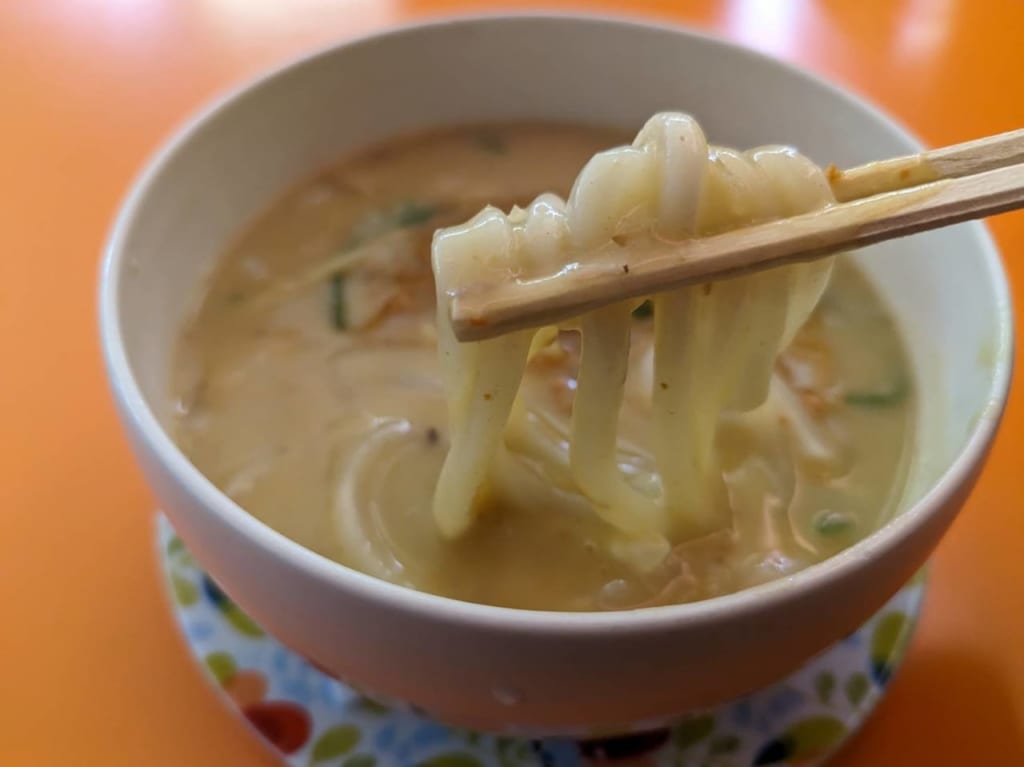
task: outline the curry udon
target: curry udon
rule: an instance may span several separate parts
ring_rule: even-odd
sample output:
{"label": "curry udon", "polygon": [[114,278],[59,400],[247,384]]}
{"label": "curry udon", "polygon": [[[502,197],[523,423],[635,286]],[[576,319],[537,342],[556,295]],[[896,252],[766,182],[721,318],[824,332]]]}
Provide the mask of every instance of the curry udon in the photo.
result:
{"label": "curry udon", "polygon": [[[913,415],[909,370],[895,326],[864,276],[845,257],[745,284],[734,279],[593,313],[572,324],[473,344],[456,344],[444,320],[444,291],[482,273],[478,265],[503,247],[488,231],[532,242],[509,267],[529,273],[541,255],[558,267],[543,227],[566,226],[559,236],[598,249],[620,225],[665,228],[667,237],[695,236],[828,204],[815,167],[790,151],[765,150],[759,155],[704,148],[701,186],[674,188],[663,170],[696,167],[665,141],[682,125],[651,122],[634,145],[648,157],[613,155],[587,165],[593,155],[624,140],[618,133],[587,127],[543,124],[468,126],[397,139],[352,155],[286,195],[248,228],[219,261],[196,316],[183,332],[175,363],[176,438],[195,465],[246,510],[295,541],[330,558],[401,585],[465,600],[531,609],[604,610],[700,600],[787,575],[840,551],[884,523],[901,497]],[[438,286],[431,269],[431,237],[441,227],[435,246]]]}

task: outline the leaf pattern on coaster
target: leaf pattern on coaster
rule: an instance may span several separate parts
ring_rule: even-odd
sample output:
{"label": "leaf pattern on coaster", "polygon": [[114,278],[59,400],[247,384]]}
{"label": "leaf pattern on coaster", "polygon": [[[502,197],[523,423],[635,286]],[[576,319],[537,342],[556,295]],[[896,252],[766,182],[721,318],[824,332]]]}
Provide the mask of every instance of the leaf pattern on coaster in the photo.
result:
{"label": "leaf pattern on coaster", "polygon": [[352,751],[361,740],[361,732],[357,727],[347,724],[341,724],[329,728],[319,735],[313,747],[309,762],[310,765],[320,764],[324,762],[331,761]]}
{"label": "leaf pattern on coaster", "polygon": [[419,763],[416,767],[484,767],[483,763],[473,755],[465,752],[451,752],[435,756]]}
{"label": "leaf pattern on coaster", "polygon": [[847,727],[840,720],[827,716],[816,716],[799,721],[792,725],[779,737],[768,742],[754,759],[754,765],[772,765],[795,760],[801,761],[819,758],[828,754],[842,741],[847,732]]}
{"label": "leaf pattern on coaster", "polygon": [[198,590],[192,582],[180,575],[172,573],[170,578],[172,589],[176,602],[181,605],[186,607],[191,605],[198,601],[199,595]]}
{"label": "leaf pattern on coaster", "polygon": [[893,611],[886,614],[878,621],[872,634],[870,655],[872,675],[876,683],[883,686],[889,681],[894,665],[901,659],[902,651],[911,631],[910,621],[904,613],[897,611]]}
{"label": "leaf pattern on coaster", "polygon": [[707,715],[702,715],[686,720],[675,727],[672,734],[672,740],[679,749],[686,750],[708,737],[714,729],[715,724],[714,717]]}
{"label": "leaf pattern on coaster", "polygon": [[376,767],[377,763],[376,757],[371,754],[356,754],[349,757],[343,761],[341,767]]}
{"label": "leaf pattern on coaster", "polygon": [[846,696],[849,702],[854,709],[859,707],[870,689],[871,684],[867,676],[861,672],[856,672],[849,677],[846,682],[844,687]]}
{"label": "leaf pattern on coaster", "polygon": [[236,672],[237,666],[232,655],[224,651],[217,651],[209,654],[205,657],[204,661],[208,671],[220,685],[224,685],[226,681],[230,680]]}
{"label": "leaf pattern on coaster", "polygon": [[835,675],[830,671],[821,671],[815,678],[814,685],[816,694],[819,701],[824,704],[829,704],[836,685]]}

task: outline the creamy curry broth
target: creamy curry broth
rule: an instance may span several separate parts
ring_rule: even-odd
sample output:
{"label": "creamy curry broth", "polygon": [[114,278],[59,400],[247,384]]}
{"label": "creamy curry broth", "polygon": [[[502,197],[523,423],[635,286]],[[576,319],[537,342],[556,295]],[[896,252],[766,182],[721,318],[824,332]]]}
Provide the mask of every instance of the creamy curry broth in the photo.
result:
{"label": "creamy curry broth", "polygon": [[[791,408],[763,407],[748,415],[723,417],[717,436],[733,528],[679,544],[657,568],[642,573],[611,553],[613,533],[564,482],[567,432],[578,360],[578,337],[571,332],[531,361],[522,392],[531,433],[507,433],[508,455],[496,475],[485,511],[467,533],[452,542],[441,537],[431,513],[432,490],[447,449],[445,404],[436,357],[430,239],[433,228],[465,220],[488,202],[507,208],[549,190],[563,195],[591,154],[622,141],[622,135],[584,127],[514,124],[463,128],[406,138],[354,155],[287,195],[249,228],[219,264],[198,313],[180,339],[173,389],[179,403],[175,435],[184,451],[211,480],[256,517],[315,552],[400,584],[464,600],[535,609],[598,610],[700,600],[780,577],[834,554],[872,531],[891,514],[902,490],[913,409],[909,374],[897,330],[867,282],[850,263],[840,260],[822,302],[775,367],[779,397],[790,400]],[[642,309],[634,314],[632,360],[620,430],[629,439],[620,456],[623,470],[639,484],[653,469],[643,447],[650,386],[642,363],[651,346],[651,322]],[[820,444],[820,455],[795,455],[793,435],[798,430],[803,444]]]}

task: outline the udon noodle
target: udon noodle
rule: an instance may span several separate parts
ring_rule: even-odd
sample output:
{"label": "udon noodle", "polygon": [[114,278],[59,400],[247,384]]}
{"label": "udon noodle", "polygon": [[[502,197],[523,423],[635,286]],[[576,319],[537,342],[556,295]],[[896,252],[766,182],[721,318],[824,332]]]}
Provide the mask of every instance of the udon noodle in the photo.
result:
{"label": "udon noodle", "polygon": [[[828,182],[818,166],[788,147],[763,147],[743,152],[708,145],[696,120],[681,113],[654,115],[630,145],[598,154],[582,170],[567,201],[547,193],[508,214],[489,206],[465,224],[437,232],[433,245],[441,365],[449,404],[451,447],[435,491],[432,513],[444,534],[455,537],[468,529],[504,460],[506,431],[530,432],[516,398],[529,356],[558,341],[560,327],[546,327],[473,343],[459,344],[451,327],[448,302],[450,295],[482,281],[515,278],[522,282],[557,279],[577,260],[617,247],[616,238],[639,233],[665,240],[680,240],[815,210],[833,201]],[[618,425],[629,368],[630,337],[636,303],[622,303],[589,312],[567,327],[581,331],[582,350],[569,437],[569,473],[574,488],[589,501],[594,512],[622,534],[622,542],[652,565],[665,556],[671,542],[711,533],[729,526],[721,468],[714,449],[716,427],[723,411],[747,412],[769,400],[776,358],[806,321],[825,289],[832,267],[832,258],[704,285],[686,287],[653,297],[654,337],[652,353],[642,362],[650,371],[633,371],[650,381],[651,456],[657,469],[652,481],[637,482],[624,472]],[[812,433],[797,435],[803,451],[823,449]],[[784,396],[772,406],[786,409]]]}

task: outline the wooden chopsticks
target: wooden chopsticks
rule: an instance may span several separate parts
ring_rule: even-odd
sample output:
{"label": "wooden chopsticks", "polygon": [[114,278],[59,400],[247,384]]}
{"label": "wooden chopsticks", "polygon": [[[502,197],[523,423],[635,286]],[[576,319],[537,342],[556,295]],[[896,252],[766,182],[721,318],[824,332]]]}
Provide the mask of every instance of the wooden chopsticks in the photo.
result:
{"label": "wooden chopsticks", "polygon": [[477,285],[452,296],[451,315],[456,336],[463,341],[480,340],[520,329],[555,323],[617,301],[647,296],[682,286],[736,276],[786,264],[808,261],[849,249],[1024,207],[1024,129],[1007,133],[910,156],[880,161],[841,172],[831,167],[826,171],[838,203],[822,210],[712,236],[675,243],[656,243],[647,238],[635,238],[598,262],[581,259],[581,266],[556,278],[526,285],[513,281]]}

